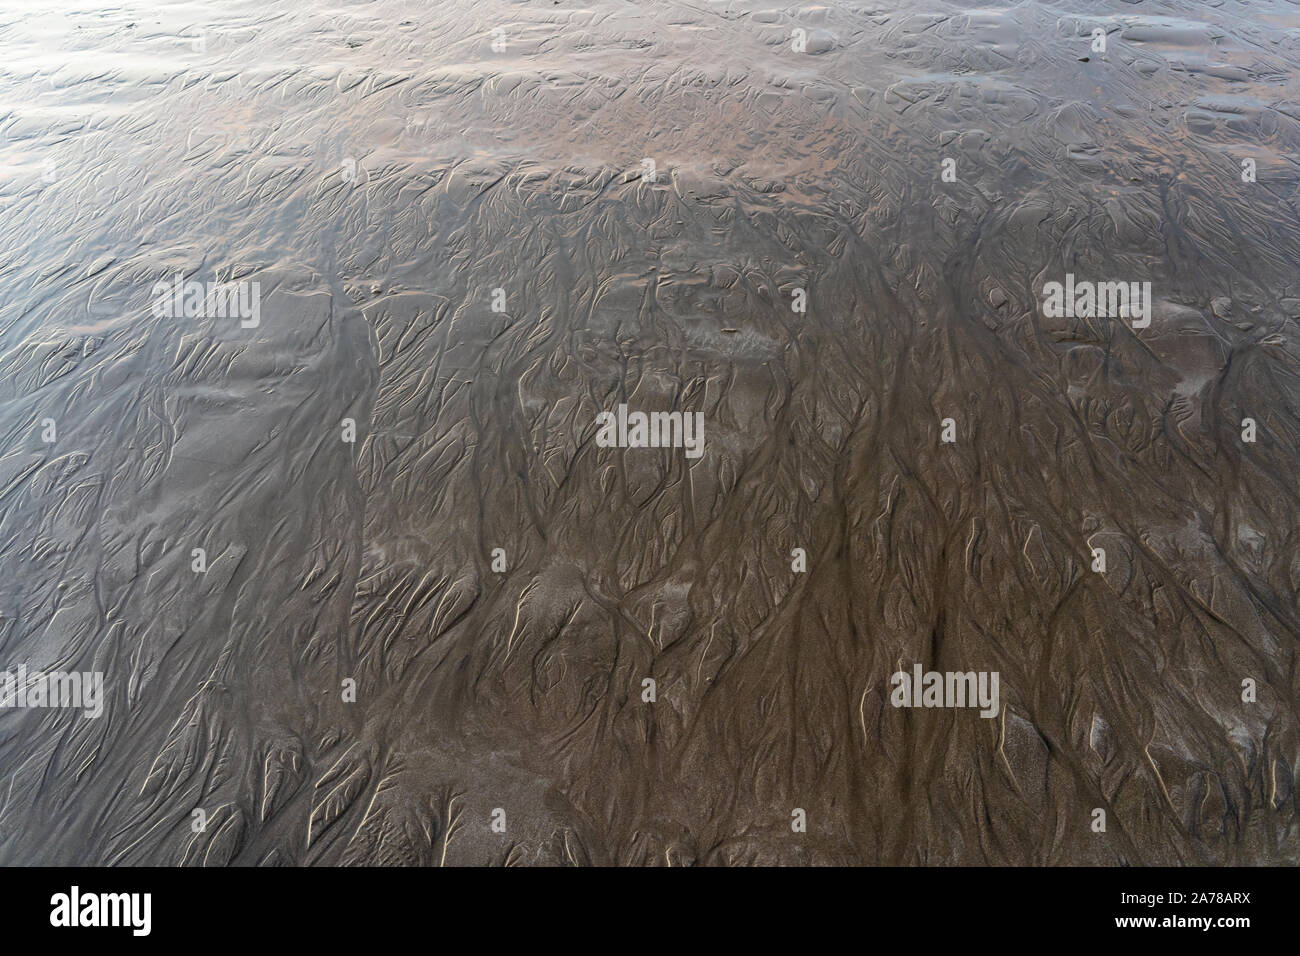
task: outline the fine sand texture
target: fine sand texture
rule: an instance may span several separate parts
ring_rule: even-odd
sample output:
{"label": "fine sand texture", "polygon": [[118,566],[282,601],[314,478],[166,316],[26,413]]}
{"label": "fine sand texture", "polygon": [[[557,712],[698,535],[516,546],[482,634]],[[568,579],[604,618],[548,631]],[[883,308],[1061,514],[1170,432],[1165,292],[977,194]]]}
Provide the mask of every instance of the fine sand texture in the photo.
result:
{"label": "fine sand texture", "polygon": [[[1297,864],[1300,572],[1300,6],[1286,0],[1064,0],[993,7],[934,0],[781,5],[773,0],[201,1],[171,4],[54,2],[0,7],[0,669],[103,675],[99,717],[70,706],[0,706],[0,864],[210,865]],[[1146,318],[1045,307],[1048,286],[1069,281],[1144,288]],[[898,704],[916,670],[998,679],[992,715],[943,699]],[[700,425],[695,449],[601,426],[621,409]],[[233,284],[257,310],[187,308],[184,282]]]}

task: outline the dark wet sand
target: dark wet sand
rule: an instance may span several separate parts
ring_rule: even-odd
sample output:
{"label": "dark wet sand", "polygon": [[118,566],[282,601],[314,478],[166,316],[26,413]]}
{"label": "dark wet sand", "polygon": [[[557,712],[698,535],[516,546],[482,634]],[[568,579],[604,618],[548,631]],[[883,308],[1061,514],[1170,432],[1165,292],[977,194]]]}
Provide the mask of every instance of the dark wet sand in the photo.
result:
{"label": "dark wet sand", "polygon": [[[1300,8],[1288,3],[1031,3],[993,10],[943,2],[782,7],[769,2],[280,3],[261,1],[0,15],[0,667],[103,672],[104,711],[0,709],[0,862],[122,864],[1253,864],[1297,861],[1300,316]],[[1151,324],[1043,315],[1043,285],[1066,277],[1152,283]],[[892,672],[933,669],[1000,674],[999,714],[890,706]],[[260,283],[260,321],[155,315],[151,289],[175,276]],[[618,408],[704,413],[704,450],[599,447],[596,414]]]}

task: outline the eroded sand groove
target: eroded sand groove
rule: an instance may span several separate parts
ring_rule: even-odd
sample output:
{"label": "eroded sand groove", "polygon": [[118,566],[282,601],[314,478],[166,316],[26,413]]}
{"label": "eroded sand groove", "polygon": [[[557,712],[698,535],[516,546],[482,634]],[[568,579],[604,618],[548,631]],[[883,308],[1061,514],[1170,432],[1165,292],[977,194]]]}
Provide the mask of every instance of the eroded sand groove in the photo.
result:
{"label": "eroded sand groove", "polygon": [[[766,2],[344,3],[308,10],[260,2],[0,17],[0,316],[0,665],[104,673],[103,717],[62,709],[0,709],[0,863],[1297,863],[1298,419],[1300,16],[1292,5],[1162,3],[785,7]],[[1044,317],[1041,290],[1066,276],[1152,283],[1152,323]],[[1000,673],[1000,713],[891,707],[889,677],[913,668]],[[704,450],[599,447],[596,416],[619,407],[704,413]],[[158,316],[150,290],[174,278],[259,283],[260,319]]]}

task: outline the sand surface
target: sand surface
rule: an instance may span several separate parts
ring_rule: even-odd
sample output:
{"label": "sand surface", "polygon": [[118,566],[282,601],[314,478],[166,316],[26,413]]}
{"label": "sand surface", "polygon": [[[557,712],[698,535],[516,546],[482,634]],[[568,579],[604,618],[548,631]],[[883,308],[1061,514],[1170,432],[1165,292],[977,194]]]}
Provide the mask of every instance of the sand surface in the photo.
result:
{"label": "sand surface", "polygon": [[[768,0],[118,3],[55,3],[0,6],[0,667],[103,673],[103,715],[62,708],[0,708],[0,862],[120,864],[1108,864],[1297,863],[1300,445],[1300,6],[1290,2],[1055,2],[986,7],[931,1],[779,6]],[[1000,674],[998,713],[891,705],[891,674],[925,670]],[[1151,321],[1045,315],[1043,288],[1064,278],[1151,283]],[[601,446],[596,418],[623,405],[634,411],[703,413],[703,449]],[[155,285],[176,277],[259,285],[259,319],[158,314]]]}

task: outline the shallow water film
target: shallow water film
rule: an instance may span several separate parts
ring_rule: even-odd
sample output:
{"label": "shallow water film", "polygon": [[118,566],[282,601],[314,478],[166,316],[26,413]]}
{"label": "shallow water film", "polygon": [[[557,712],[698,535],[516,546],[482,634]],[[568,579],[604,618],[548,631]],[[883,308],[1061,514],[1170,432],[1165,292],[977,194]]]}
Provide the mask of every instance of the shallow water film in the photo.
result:
{"label": "shallow water film", "polygon": [[70,3],[0,5],[0,864],[246,864],[1296,864],[1300,470],[1300,7],[1287,1],[1061,0],[994,7],[933,0],[781,5],[770,0]]}

